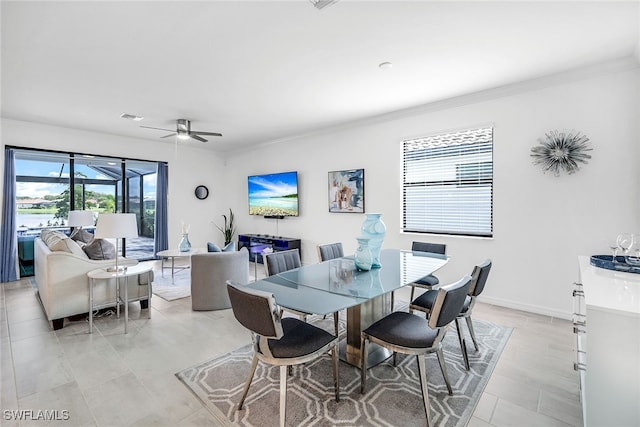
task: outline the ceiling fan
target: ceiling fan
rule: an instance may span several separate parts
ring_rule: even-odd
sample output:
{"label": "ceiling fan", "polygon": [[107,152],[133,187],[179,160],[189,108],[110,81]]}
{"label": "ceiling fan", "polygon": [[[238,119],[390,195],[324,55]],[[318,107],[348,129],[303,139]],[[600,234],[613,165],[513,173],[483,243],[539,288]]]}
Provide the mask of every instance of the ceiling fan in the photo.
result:
{"label": "ceiling fan", "polygon": [[165,138],[175,136],[179,139],[184,140],[193,139],[202,142],[207,142],[207,139],[202,138],[201,135],[212,136],[222,136],[221,133],[208,132],[200,131],[195,131],[191,130],[191,125],[190,120],[182,119],[176,119],[176,128],[175,130],[159,128],[144,126],[139,127],[150,129],[161,130],[170,132],[174,132],[173,133],[160,137]]}

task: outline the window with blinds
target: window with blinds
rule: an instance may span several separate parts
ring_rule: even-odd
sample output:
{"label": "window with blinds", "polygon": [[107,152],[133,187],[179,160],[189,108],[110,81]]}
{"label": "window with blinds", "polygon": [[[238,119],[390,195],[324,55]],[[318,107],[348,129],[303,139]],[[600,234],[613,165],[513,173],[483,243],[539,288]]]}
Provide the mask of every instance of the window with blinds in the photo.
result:
{"label": "window with blinds", "polygon": [[407,232],[418,232],[492,237],[493,228],[492,213],[493,177],[493,127],[475,128],[403,141],[403,230]]}

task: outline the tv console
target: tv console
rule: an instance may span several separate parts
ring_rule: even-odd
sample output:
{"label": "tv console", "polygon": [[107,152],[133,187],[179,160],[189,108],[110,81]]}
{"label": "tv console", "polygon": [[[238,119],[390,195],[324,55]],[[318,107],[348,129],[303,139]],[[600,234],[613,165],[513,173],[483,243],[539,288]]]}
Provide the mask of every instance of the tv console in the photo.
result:
{"label": "tv console", "polygon": [[271,248],[274,252],[294,249],[298,249],[301,257],[301,241],[300,239],[278,236],[274,236],[263,234],[240,234],[238,237],[238,249],[245,247],[249,250],[250,262],[256,262],[256,257],[258,263],[263,263],[263,256],[256,256],[256,254],[261,254],[265,248]]}

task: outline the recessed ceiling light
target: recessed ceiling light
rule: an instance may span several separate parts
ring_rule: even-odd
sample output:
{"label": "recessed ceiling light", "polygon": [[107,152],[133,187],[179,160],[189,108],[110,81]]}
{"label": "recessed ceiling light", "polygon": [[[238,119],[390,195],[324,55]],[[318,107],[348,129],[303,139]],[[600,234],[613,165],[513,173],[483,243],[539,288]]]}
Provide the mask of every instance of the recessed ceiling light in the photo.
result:
{"label": "recessed ceiling light", "polygon": [[383,62],[379,64],[379,68],[384,69],[388,69],[393,67],[393,64],[390,62]]}
{"label": "recessed ceiling light", "polygon": [[114,162],[113,162],[108,162],[107,164],[111,166],[114,166],[118,164]]}
{"label": "recessed ceiling light", "polygon": [[135,121],[140,121],[144,119],[144,117],[130,114],[126,113],[123,113],[119,116],[122,118]]}

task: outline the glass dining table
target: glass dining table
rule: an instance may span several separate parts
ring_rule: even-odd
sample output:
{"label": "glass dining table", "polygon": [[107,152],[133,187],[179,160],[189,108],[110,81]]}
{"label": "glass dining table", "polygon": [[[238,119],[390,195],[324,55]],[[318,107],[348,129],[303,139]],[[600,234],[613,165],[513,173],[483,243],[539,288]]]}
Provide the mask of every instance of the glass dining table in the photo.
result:
{"label": "glass dining table", "polygon": [[[380,257],[382,267],[368,271],[359,271],[355,268],[353,257],[344,257],[304,266],[250,283],[247,287],[272,293],[281,307],[307,313],[323,315],[347,309],[346,339],[340,343],[340,358],[348,363],[359,367],[361,358],[360,345],[360,333],[370,325],[391,312],[391,293],[396,290],[434,272],[446,264],[449,259],[446,255],[391,249],[382,249]],[[382,347],[371,345],[368,352],[368,367],[376,365],[389,357],[391,353]]]}

